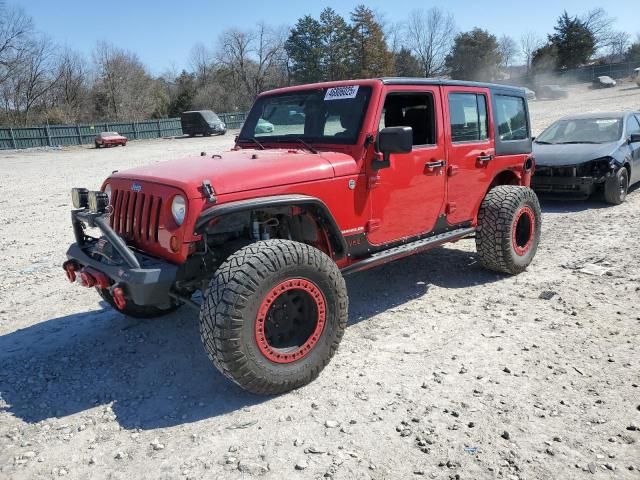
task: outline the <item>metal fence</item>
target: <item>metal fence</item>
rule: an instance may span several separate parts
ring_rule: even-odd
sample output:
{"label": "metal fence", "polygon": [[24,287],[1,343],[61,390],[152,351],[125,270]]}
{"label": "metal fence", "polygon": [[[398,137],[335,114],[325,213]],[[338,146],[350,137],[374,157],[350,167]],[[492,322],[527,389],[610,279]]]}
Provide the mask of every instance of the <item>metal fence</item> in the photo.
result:
{"label": "metal fence", "polygon": [[[108,122],[89,124],[65,125],[49,125],[26,127],[0,127],[0,149],[21,149],[39,147],[50,147],[76,145],[93,144],[96,135],[105,131],[116,131],[132,140],[147,139],[179,136],[183,135],[180,119],[175,118],[125,122]],[[245,112],[238,113],[223,113],[218,115],[226,125],[228,129],[239,129],[247,116]]]}

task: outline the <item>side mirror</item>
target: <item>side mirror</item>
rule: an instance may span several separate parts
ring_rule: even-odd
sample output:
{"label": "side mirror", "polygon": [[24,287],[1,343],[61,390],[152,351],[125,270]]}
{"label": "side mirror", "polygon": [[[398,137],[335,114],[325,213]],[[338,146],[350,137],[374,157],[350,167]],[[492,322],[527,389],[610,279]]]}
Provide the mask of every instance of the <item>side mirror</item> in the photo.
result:
{"label": "side mirror", "polygon": [[395,127],[389,127],[385,128],[379,132],[377,140],[377,150],[383,154],[383,161],[376,160],[373,164],[374,169],[378,170],[382,168],[386,168],[390,166],[390,155],[393,153],[408,153],[412,151],[413,137],[413,132],[411,127],[406,127],[399,126]]}
{"label": "side mirror", "polygon": [[638,133],[634,133],[636,134],[631,134],[629,138],[629,143],[639,143],[640,141],[640,134]]}

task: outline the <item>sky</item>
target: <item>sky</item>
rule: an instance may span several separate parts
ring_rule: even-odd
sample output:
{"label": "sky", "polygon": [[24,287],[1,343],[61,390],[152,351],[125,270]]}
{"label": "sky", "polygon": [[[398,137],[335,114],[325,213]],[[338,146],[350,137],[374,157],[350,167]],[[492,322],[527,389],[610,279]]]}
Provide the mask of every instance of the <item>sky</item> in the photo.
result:
{"label": "sky", "polygon": [[498,36],[506,33],[518,41],[524,31],[533,31],[544,37],[552,30],[557,18],[565,8],[571,14],[581,14],[593,8],[604,7],[611,16],[617,19],[616,29],[627,31],[635,37],[639,32],[637,0],[596,1],[588,0],[538,0],[534,2],[518,2],[501,0],[430,2],[415,0],[344,0],[331,2],[302,0],[249,0],[230,2],[206,0],[113,0],[94,2],[74,0],[7,0],[6,4],[21,6],[33,17],[37,29],[59,43],[89,54],[98,41],[105,40],[136,53],[156,76],[169,69],[188,68],[189,53],[194,44],[201,42],[212,48],[221,31],[230,28],[250,28],[261,21],[274,26],[293,25],[299,17],[309,14],[317,18],[323,8],[329,6],[345,17],[358,4],[363,3],[383,15],[386,21],[392,23],[403,21],[412,9],[439,6],[454,15],[458,29],[464,31],[479,26]]}

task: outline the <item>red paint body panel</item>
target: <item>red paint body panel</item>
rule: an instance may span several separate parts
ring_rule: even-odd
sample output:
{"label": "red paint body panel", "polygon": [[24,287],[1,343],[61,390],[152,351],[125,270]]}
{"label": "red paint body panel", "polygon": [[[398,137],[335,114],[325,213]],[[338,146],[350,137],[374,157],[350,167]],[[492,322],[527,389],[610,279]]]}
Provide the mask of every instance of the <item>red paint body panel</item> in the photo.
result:
{"label": "red paint body panel", "polygon": [[[348,243],[363,242],[365,237],[354,239],[353,235],[366,234],[366,241],[374,245],[381,245],[427,233],[433,229],[439,217],[445,216],[450,225],[468,222],[475,226],[480,204],[495,178],[505,171],[519,184],[528,185],[531,176],[521,168],[529,154],[498,157],[483,165],[478,164],[477,156],[495,154],[490,90],[477,86],[403,85],[384,85],[380,79],[300,86],[268,92],[263,95],[300,90],[357,84],[371,86],[372,96],[357,142],[353,145],[313,145],[320,153],[313,154],[296,142],[274,144],[261,137],[266,149],[262,150],[246,143],[218,156],[195,156],[116,173],[106,180],[115,190],[131,192],[134,183],[141,188],[139,193],[162,199],[162,206],[157,221],[148,216],[155,204],[142,203],[137,217],[133,206],[133,235],[127,242],[148,253],[180,264],[192,251],[191,244],[200,239],[193,231],[199,215],[212,205],[203,194],[202,181],[209,180],[215,191],[216,204],[274,195],[301,194],[315,197],[326,204]],[[436,112],[436,146],[416,146],[411,153],[391,155],[391,167],[375,172],[371,161],[379,156],[371,139],[377,135],[386,94],[391,92],[431,92]],[[489,141],[452,145],[447,94],[454,91],[486,94],[489,117]],[[188,197],[186,217],[181,228],[174,224],[170,209],[171,201],[176,193]],[[152,241],[143,235],[135,237],[136,221],[140,230],[157,230],[158,240]],[[170,238],[175,235],[182,246],[179,252],[170,251]],[[446,167],[428,169],[425,163],[446,160]],[[343,268],[355,260],[345,257],[337,263]],[[119,209],[118,199],[111,198]]]}

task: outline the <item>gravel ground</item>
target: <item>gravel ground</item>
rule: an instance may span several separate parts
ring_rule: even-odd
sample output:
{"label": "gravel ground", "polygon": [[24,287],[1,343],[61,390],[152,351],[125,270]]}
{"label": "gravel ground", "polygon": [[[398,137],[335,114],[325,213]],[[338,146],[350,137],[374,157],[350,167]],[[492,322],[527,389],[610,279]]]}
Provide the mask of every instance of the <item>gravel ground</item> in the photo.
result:
{"label": "gravel ground", "polygon": [[[585,203],[543,203],[544,231],[537,257],[527,272],[512,278],[484,271],[478,264],[471,239],[348,278],[350,323],[337,356],[314,383],[295,392],[273,398],[248,395],[224,379],[207,360],[200,343],[196,314],[186,308],[159,320],[135,321],[110,311],[94,292],[67,284],[60,267],[72,235],[69,220],[69,189],[76,184],[97,187],[109,171],[173,158],[185,153],[226,149],[232,144],[232,134],[222,138],[161,140],[130,143],[127,147],[96,151],[89,148],[1,153],[0,209],[0,478],[159,479],[322,478],[345,479],[421,478],[456,479],[504,478],[509,479],[640,478],[640,309],[640,188],[636,188],[621,207],[607,207],[598,198]],[[606,92],[575,88],[567,101],[531,103],[535,133],[562,114],[585,110],[640,109],[640,90],[624,85]]]}

